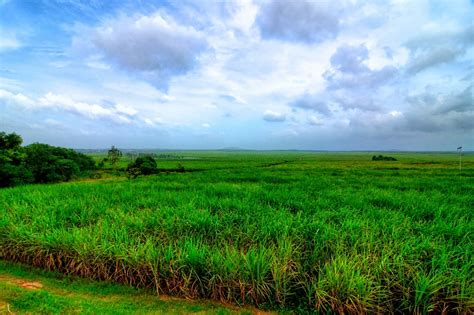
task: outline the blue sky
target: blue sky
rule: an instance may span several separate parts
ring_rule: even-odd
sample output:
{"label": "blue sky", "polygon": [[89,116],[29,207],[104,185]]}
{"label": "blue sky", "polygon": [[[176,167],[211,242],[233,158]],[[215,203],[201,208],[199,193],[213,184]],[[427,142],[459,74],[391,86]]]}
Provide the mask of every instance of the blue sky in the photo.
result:
{"label": "blue sky", "polygon": [[282,1],[89,1],[67,0],[56,1],[0,0],[0,130],[22,134],[25,143],[40,142],[75,148],[105,148],[114,145],[125,148],[215,149],[229,147],[253,149],[372,150],[455,150],[458,145],[474,151],[474,111],[472,88],[474,27],[472,21],[474,6],[473,1],[407,1]]}

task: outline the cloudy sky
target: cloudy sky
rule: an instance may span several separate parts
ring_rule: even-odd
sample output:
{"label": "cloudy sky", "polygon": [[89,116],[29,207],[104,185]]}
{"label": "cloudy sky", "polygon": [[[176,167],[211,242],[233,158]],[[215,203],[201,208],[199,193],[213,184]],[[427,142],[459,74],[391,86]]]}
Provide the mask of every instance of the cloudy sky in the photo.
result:
{"label": "cloudy sky", "polygon": [[468,0],[450,1],[397,0],[389,1],[282,0],[262,1],[158,1],[0,0],[0,130],[22,134],[25,143],[40,142],[76,148],[106,148],[113,144],[121,148],[211,149],[230,147],[257,149],[370,150],[455,150],[458,145],[474,151],[474,107],[472,94],[474,47],[474,3]]}

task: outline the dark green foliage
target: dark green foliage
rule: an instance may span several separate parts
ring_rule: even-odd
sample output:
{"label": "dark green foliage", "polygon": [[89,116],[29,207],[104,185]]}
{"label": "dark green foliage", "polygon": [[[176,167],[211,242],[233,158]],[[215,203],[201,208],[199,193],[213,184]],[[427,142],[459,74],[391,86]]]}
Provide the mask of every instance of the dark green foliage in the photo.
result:
{"label": "dark green foliage", "polygon": [[126,174],[128,179],[134,179],[138,177],[141,174],[139,168],[134,166],[133,164],[132,164],[128,166],[126,170]]}
{"label": "dark green foliage", "polygon": [[372,157],[372,161],[397,161],[397,159],[393,157],[380,155],[376,156],[375,155]]}
{"label": "dark green foliage", "polygon": [[115,169],[115,166],[119,161],[123,155],[121,151],[114,146],[112,146],[111,149],[109,149],[107,157],[107,159],[114,167]]}
{"label": "dark green foliage", "polygon": [[180,162],[177,166],[176,170],[178,171],[176,172],[185,172],[185,168]]}
{"label": "dark green foliage", "polygon": [[21,147],[22,138],[14,133],[8,134],[0,132],[0,187],[6,187],[29,183],[43,183],[63,181],[67,181],[76,176],[79,176],[82,172],[94,170],[95,166],[94,160],[88,156],[77,152],[73,150],[36,143],[25,147]]}
{"label": "dark green foliage", "polygon": [[0,187],[5,187],[17,185],[23,183],[28,183],[33,181],[33,177],[31,171],[26,166],[25,160],[26,154],[21,146],[22,138],[18,135],[14,133],[8,134],[4,132],[0,132]]}
{"label": "dark green foliage", "polygon": [[139,175],[148,175],[155,174],[157,171],[157,165],[155,159],[151,156],[141,156],[143,157],[138,157],[135,161],[129,164],[126,171],[127,173],[128,178],[135,178]]}
{"label": "dark green foliage", "polygon": [[24,148],[27,155],[26,159],[26,163],[33,174],[34,178],[34,182],[39,183],[66,181],[70,180],[73,176],[79,176],[81,172],[95,169],[95,163],[92,158],[77,152],[71,149],[56,147],[45,144],[34,143]]}
{"label": "dark green foliage", "polygon": [[30,170],[25,166],[23,162],[19,165],[15,165],[11,163],[6,163],[0,160],[0,187],[6,187],[19,185],[33,182],[33,176]]}
{"label": "dark green foliage", "polygon": [[14,149],[18,149],[23,141],[21,137],[15,133],[7,134],[4,132],[0,132],[0,149],[7,149],[5,150]]}

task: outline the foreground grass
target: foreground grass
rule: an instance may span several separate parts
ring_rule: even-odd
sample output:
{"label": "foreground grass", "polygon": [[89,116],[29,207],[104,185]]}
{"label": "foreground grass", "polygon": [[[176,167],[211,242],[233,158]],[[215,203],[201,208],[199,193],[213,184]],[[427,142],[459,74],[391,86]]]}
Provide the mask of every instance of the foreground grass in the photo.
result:
{"label": "foreground grass", "polygon": [[89,281],[81,279],[62,276],[56,273],[48,272],[42,272],[20,265],[15,265],[0,260],[0,314],[5,314],[9,312],[18,314],[27,313],[69,314],[73,313],[90,314],[182,314],[199,313],[214,314],[252,314],[252,311],[243,309],[239,310],[201,301],[195,302],[165,297],[157,297],[149,292],[119,285]]}
{"label": "foreground grass", "polygon": [[457,168],[456,155],[396,154],[397,162],[371,162],[371,154],[255,153],[214,154],[192,153],[197,159],[181,162],[191,173],[172,173],[140,178],[133,181],[119,180],[20,187],[0,190],[0,253],[3,258],[69,274],[121,283],[190,298],[206,298],[239,304],[252,304],[262,308],[277,308],[346,313],[381,312],[418,313],[452,311],[468,313],[474,311],[474,247],[472,243],[474,195],[474,157],[466,156],[462,173]]}

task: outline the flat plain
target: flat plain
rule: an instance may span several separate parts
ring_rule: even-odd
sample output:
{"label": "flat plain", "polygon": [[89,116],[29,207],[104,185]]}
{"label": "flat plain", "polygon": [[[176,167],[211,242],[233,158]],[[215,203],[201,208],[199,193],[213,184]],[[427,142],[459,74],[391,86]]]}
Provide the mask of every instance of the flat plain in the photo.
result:
{"label": "flat plain", "polygon": [[[159,294],[206,299],[281,311],[359,313],[369,312],[414,313],[453,311],[468,313],[474,311],[474,249],[472,235],[474,228],[474,154],[465,154],[461,171],[457,154],[443,153],[382,153],[395,157],[398,161],[371,161],[373,153],[275,152],[197,152],[172,152],[157,160],[161,173],[132,180],[110,174],[102,178],[58,184],[20,186],[0,190],[0,258],[70,275],[124,284]],[[184,167],[184,172],[174,172],[178,163]]]}

